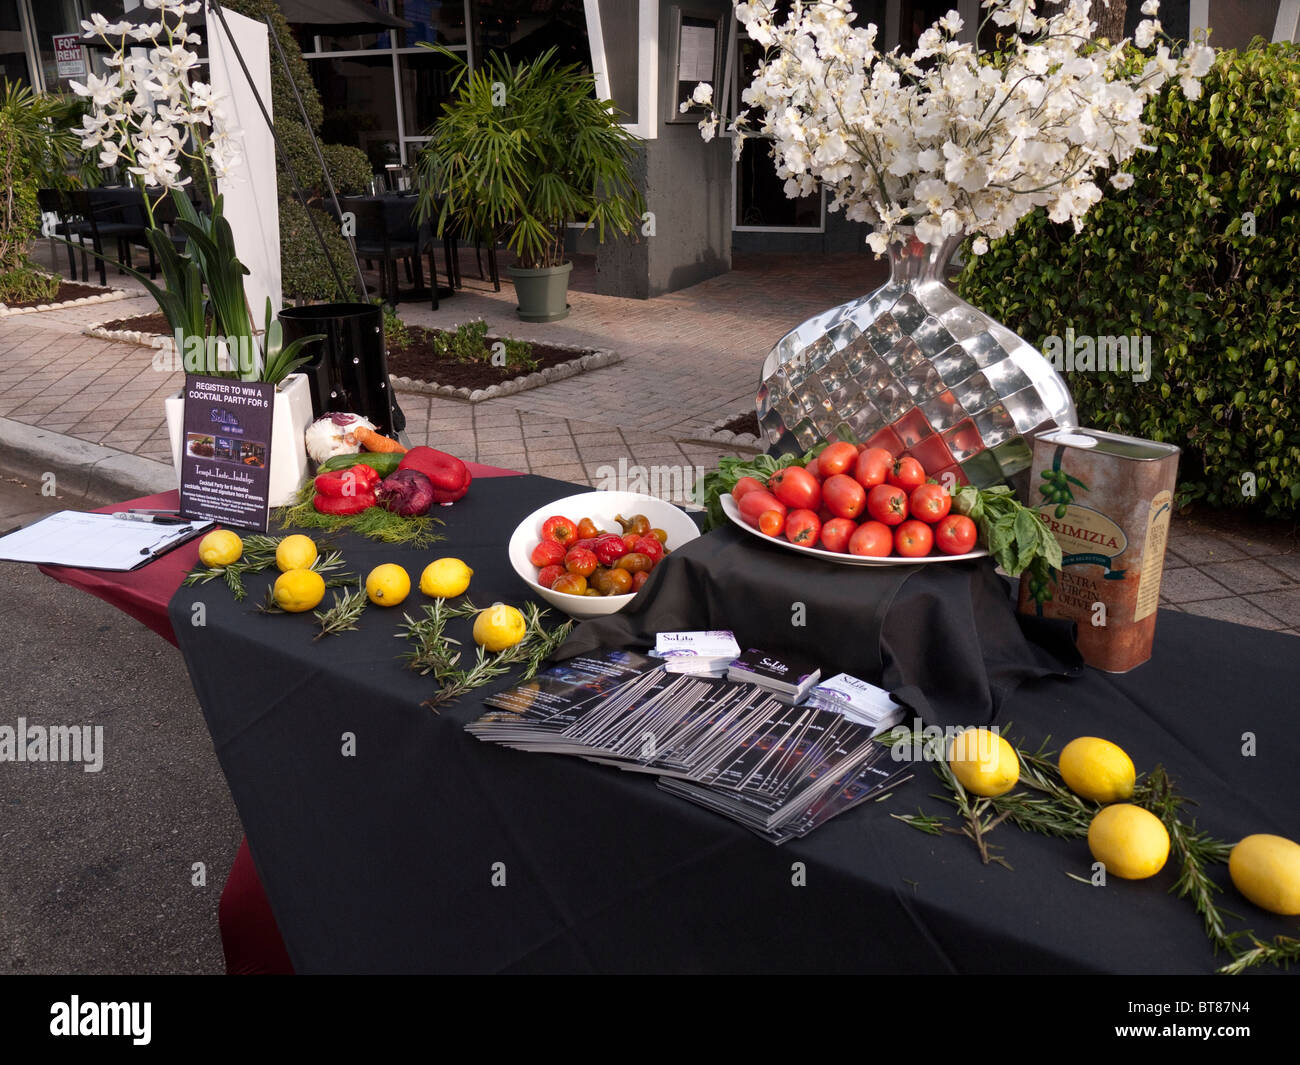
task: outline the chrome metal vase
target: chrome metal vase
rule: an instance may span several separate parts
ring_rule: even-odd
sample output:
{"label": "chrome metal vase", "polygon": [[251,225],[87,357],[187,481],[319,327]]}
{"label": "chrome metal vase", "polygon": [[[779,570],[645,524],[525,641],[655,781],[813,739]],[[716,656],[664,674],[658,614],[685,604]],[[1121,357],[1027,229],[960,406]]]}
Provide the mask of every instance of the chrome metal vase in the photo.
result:
{"label": "chrome metal vase", "polygon": [[826,438],[838,437],[911,454],[920,461],[928,476],[986,487],[1007,481],[1030,467],[1032,435],[1049,427],[1077,425],[1076,409],[1063,379],[1043,355],[1011,331],[958,297],[944,279],[945,268],[962,240],[954,236],[941,246],[927,245],[914,238],[890,245],[890,281],[870,294],[810,318],[782,338],[766,358],[756,402],[761,437],[772,454],[804,452]]}

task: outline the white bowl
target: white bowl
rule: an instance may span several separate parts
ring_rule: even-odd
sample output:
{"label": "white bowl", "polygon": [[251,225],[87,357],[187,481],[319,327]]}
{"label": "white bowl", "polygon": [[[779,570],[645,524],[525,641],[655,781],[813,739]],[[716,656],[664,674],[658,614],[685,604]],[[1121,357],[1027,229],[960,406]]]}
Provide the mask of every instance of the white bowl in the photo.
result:
{"label": "white bowl", "polygon": [[693,520],[681,509],[656,497],[631,492],[591,491],[559,499],[536,510],[518,525],[509,542],[508,553],[513,568],[535,593],[572,617],[582,619],[604,616],[618,612],[634,598],[634,593],[611,596],[579,596],[544,588],[535,580],[538,570],[529,559],[533,550],[541,540],[541,528],[546,519],[561,514],[576,523],[588,516],[602,530],[613,532],[619,529],[615,516],[620,514],[627,518],[644,513],[653,527],[663,529],[667,534],[667,547],[673,551],[699,536],[699,531]]}

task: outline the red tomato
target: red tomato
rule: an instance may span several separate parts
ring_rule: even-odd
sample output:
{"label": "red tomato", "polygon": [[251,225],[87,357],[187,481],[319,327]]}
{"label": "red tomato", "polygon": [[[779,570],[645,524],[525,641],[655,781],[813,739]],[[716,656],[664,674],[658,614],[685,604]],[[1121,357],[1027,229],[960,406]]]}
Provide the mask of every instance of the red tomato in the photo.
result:
{"label": "red tomato", "polygon": [[769,510],[762,513],[759,518],[758,525],[759,530],[769,536],[777,537],[784,529],[784,519],[782,513],[776,510]]}
{"label": "red tomato", "polygon": [[853,476],[864,489],[870,489],[884,482],[894,460],[892,454],[884,448],[868,448],[861,452],[856,462]]}
{"label": "red tomato", "polygon": [[818,465],[820,476],[824,479],[837,474],[851,473],[858,457],[856,446],[844,441],[833,442],[821,452],[818,458]]}
{"label": "red tomato", "polygon": [[951,514],[938,523],[934,531],[935,542],[941,552],[949,555],[964,554],[974,550],[977,539],[977,530],[973,520],[964,515]]}
{"label": "red tomato", "polygon": [[538,584],[545,588],[551,588],[557,579],[566,572],[562,566],[557,564],[551,564],[545,566],[540,570],[536,579]]}
{"label": "red tomato", "polygon": [[564,546],[552,540],[542,540],[532,552],[530,558],[531,563],[539,568],[559,563],[564,559],[566,552]]}
{"label": "red tomato", "polygon": [[567,572],[585,577],[590,576],[595,570],[599,564],[596,554],[590,548],[572,548],[566,554],[564,561],[564,567]]}
{"label": "red tomato", "polygon": [[807,547],[815,547],[822,529],[821,522],[813,511],[806,509],[799,509],[791,512],[787,518],[784,529],[787,540],[794,544]]}
{"label": "red tomato", "polygon": [[930,524],[935,524],[948,515],[951,507],[951,497],[944,485],[925,483],[913,490],[909,498],[909,506],[912,516]]}
{"label": "red tomato", "polygon": [[632,550],[647,555],[654,562],[658,562],[663,556],[664,549],[662,543],[652,535],[643,535],[638,538]]}
{"label": "red tomato", "polygon": [[848,543],[848,552],[853,555],[875,557],[885,557],[890,555],[893,545],[893,539],[890,529],[879,521],[866,521],[855,530]]}
{"label": "red tomato", "polygon": [[765,488],[761,481],[753,477],[745,476],[739,479],[731,491],[732,499],[738,503],[749,492],[758,489]]}
{"label": "red tomato", "polygon": [[928,555],[933,545],[933,530],[925,522],[915,519],[910,519],[897,526],[894,532],[894,548],[897,555],[905,557],[922,557]]}
{"label": "red tomato", "polygon": [[769,479],[769,489],[777,499],[791,509],[815,509],[820,505],[822,489],[817,479],[803,467],[791,466],[778,471]]}
{"label": "red tomato", "polygon": [[828,509],[837,517],[855,519],[862,513],[866,503],[866,493],[862,486],[852,478],[844,474],[839,474],[828,478],[823,484],[823,493]]}
{"label": "red tomato", "polygon": [[886,483],[900,488],[909,493],[925,482],[926,478],[925,470],[919,461],[910,456],[903,456],[894,461],[886,479]]}
{"label": "red tomato", "polygon": [[805,469],[820,481],[823,477],[820,468],[818,457],[815,457],[806,464]]}
{"label": "red tomato", "polygon": [[821,547],[825,550],[843,553],[847,551],[850,539],[858,526],[851,519],[836,517],[823,523],[821,530]]}
{"label": "red tomato", "polygon": [[900,525],[908,516],[908,503],[906,493],[900,488],[890,485],[884,484],[873,487],[867,497],[867,510],[871,518],[890,526]]}
{"label": "red tomato", "polygon": [[742,520],[754,527],[758,527],[760,519],[766,511],[775,511],[779,513],[782,524],[788,511],[785,505],[767,490],[763,489],[749,492],[739,503],[738,507]]}
{"label": "red tomato", "polygon": [[637,572],[632,575],[632,588],[633,592],[639,591],[642,586],[649,578],[649,572]]}
{"label": "red tomato", "polygon": [[544,520],[541,532],[543,540],[550,540],[563,545],[567,545],[578,537],[577,525],[568,518],[557,515]]}

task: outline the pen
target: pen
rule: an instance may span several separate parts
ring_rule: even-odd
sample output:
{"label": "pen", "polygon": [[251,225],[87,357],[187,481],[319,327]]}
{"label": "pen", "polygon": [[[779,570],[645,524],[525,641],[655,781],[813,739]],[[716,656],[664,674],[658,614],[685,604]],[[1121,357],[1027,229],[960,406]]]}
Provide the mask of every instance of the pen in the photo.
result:
{"label": "pen", "polygon": [[152,514],[128,512],[116,512],[113,517],[124,520],[167,525],[187,525],[190,521],[182,518],[165,516],[161,514]]}

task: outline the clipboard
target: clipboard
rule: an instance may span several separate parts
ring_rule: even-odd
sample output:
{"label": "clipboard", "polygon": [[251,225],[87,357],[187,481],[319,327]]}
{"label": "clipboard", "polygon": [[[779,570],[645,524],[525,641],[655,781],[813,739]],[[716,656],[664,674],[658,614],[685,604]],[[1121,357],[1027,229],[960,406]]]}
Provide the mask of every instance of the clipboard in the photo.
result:
{"label": "clipboard", "polygon": [[216,523],[206,520],[197,520],[175,525],[118,519],[112,514],[68,511],[54,513],[0,539],[0,560],[124,572],[136,569],[212,528]]}

